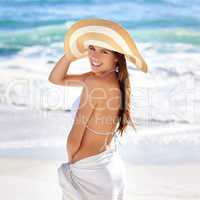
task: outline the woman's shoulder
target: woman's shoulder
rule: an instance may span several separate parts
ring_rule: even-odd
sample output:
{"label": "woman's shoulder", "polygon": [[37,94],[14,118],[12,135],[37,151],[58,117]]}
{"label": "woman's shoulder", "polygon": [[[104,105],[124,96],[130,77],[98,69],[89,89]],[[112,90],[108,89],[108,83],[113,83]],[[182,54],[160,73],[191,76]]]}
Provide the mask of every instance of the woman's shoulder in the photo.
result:
{"label": "woman's shoulder", "polygon": [[103,80],[97,77],[93,76],[89,76],[85,81],[85,85],[89,93],[91,92],[92,95],[96,97],[100,97],[105,99],[103,100],[111,98],[115,96],[115,97],[120,95],[120,88],[118,83],[117,80],[103,79]]}
{"label": "woman's shoulder", "polygon": [[93,89],[94,88],[105,88],[108,84],[106,80],[103,80],[97,77],[93,74],[89,75],[85,80],[85,86]]}
{"label": "woman's shoulder", "polygon": [[85,80],[85,84],[87,85],[90,85],[92,87],[104,88],[104,89],[116,86],[117,88],[118,86],[118,84],[116,80],[105,79],[105,78],[103,79],[98,77],[93,74],[95,73],[90,74]]}

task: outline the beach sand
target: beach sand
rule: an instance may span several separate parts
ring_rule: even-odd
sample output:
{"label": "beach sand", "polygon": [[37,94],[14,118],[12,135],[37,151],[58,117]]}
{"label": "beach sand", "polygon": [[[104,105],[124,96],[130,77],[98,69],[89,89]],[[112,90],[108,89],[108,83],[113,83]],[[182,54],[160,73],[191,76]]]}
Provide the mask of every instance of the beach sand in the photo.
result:
{"label": "beach sand", "polygon": [[[200,199],[200,193],[199,188],[200,182],[200,178],[199,174],[200,164],[193,164],[169,165],[136,165],[134,166],[126,163],[127,183],[126,200],[176,200],[181,199],[194,200]],[[57,168],[62,161],[44,160],[21,158],[0,158],[0,178],[1,198],[5,200],[42,200],[61,200],[61,190],[58,183],[57,174]]]}

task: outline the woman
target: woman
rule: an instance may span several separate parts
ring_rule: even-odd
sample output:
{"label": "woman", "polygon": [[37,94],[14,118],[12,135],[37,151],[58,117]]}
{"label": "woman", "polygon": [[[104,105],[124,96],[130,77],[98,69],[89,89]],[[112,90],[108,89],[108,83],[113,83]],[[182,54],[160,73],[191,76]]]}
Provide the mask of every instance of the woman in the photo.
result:
{"label": "woman", "polygon": [[[58,168],[59,180],[60,185],[63,191],[63,200],[116,200],[123,200],[125,193],[125,178],[124,165],[120,157],[115,144],[114,149],[112,145],[113,137],[120,134],[122,136],[129,122],[134,128],[134,124],[130,116],[130,103],[131,93],[130,82],[126,62],[125,55],[119,52],[96,45],[89,44],[85,55],[88,57],[91,67],[91,71],[81,74],[67,74],[70,63],[75,60],[75,56],[69,51],[59,60],[50,74],[49,81],[55,84],[69,86],[82,86],[83,88],[80,98],[80,103],[74,121],[72,128],[67,139],[67,150],[69,162],[63,164]],[[106,26],[105,20],[98,21]],[[97,23],[96,18],[94,24],[96,29]],[[143,61],[139,54],[136,55]]]}

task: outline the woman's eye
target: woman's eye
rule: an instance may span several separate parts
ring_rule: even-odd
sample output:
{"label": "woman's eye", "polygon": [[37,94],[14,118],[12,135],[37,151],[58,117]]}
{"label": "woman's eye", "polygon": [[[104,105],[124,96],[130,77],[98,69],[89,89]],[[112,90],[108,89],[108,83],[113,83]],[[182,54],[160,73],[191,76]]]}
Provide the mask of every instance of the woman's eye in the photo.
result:
{"label": "woman's eye", "polygon": [[91,46],[90,45],[89,49],[93,50],[95,49]]}
{"label": "woman's eye", "polygon": [[107,51],[103,51],[103,53],[107,54],[108,52]]}

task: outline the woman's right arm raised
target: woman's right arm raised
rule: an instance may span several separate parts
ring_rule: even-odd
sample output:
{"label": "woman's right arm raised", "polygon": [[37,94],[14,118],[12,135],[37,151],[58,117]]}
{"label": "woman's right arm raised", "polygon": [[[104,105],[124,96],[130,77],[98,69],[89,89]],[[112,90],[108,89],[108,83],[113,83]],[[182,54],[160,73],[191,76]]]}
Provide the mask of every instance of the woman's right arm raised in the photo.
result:
{"label": "woman's right arm raised", "polygon": [[73,86],[83,86],[84,82],[84,81],[87,77],[93,73],[92,71],[86,72],[87,73],[75,74],[67,74],[67,72],[71,62],[73,61],[73,58],[70,56],[71,55],[66,53],[65,55],[61,57],[52,70],[48,78],[49,81],[53,83],[58,85]]}

